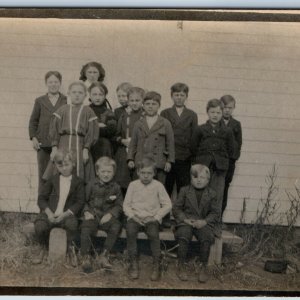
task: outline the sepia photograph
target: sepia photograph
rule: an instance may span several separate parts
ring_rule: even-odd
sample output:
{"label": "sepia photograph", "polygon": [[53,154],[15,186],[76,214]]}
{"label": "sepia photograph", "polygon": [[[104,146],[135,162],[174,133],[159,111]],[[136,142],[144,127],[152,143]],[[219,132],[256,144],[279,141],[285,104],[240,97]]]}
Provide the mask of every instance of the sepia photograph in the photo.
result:
{"label": "sepia photograph", "polygon": [[247,12],[235,11],[227,18],[226,11],[199,11],[198,17],[183,11],[169,17],[159,10],[161,18],[152,11],[144,14],[119,10],[114,17],[97,16],[97,10],[88,9],[90,17],[68,16],[69,10],[52,13],[50,9],[22,17],[0,13],[0,285],[4,293],[20,288],[38,288],[37,294],[64,294],[65,289],[76,294],[85,294],[92,290],[94,295],[148,294],[193,295],[240,295],[244,293],[300,293],[300,22],[300,11],[271,12],[258,11],[247,20]]}

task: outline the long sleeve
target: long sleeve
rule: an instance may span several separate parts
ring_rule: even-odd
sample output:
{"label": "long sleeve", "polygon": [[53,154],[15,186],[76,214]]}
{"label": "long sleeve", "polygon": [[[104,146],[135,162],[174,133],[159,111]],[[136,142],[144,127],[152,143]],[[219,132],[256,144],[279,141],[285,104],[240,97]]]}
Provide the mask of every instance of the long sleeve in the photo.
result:
{"label": "long sleeve", "polygon": [[192,124],[192,136],[193,134],[196,130],[198,126],[198,117],[196,113],[194,115],[193,113]]}
{"label": "long sleeve", "polygon": [[61,111],[59,108],[53,115],[51,120],[50,123],[49,135],[52,147],[57,146],[58,146],[60,138],[60,132],[62,117]]}
{"label": "long sleeve", "polygon": [[130,142],[128,149],[127,160],[134,160],[137,152],[138,134],[138,124],[134,124],[136,125],[134,126]]}
{"label": "long sleeve", "polygon": [[208,225],[209,225],[213,226],[220,221],[221,213],[221,205],[218,201],[216,194],[212,197],[210,201],[211,201],[210,211],[209,212],[205,219]]}
{"label": "long sleeve", "polygon": [[161,207],[157,212],[154,218],[158,220],[160,224],[162,222],[162,218],[169,213],[172,209],[172,204],[169,196],[166,191],[166,190],[163,185],[159,182],[158,183],[158,195]]}
{"label": "long sleeve", "polygon": [[82,209],[85,203],[85,193],[84,182],[81,180],[80,180],[77,185],[76,189],[73,191],[72,195],[74,203],[73,205],[68,208],[74,213],[72,214],[77,215]]}
{"label": "long sleeve", "polygon": [[109,212],[116,218],[118,219],[121,215],[123,209],[122,208],[123,197],[122,194],[120,187],[118,186],[116,189],[116,197],[115,204]]}
{"label": "long sleeve", "polygon": [[116,134],[117,128],[117,122],[115,117],[112,113],[107,116],[105,123],[107,126],[103,128],[100,128],[99,133],[99,135],[100,137],[111,138]]}
{"label": "long sleeve", "polygon": [[226,148],[228,155],[229,159],[230,158],[233,156],[234,152],[234,137],[233,132],[229,127],[228,130],[226,141]]}
{"label": "long sleeve", "polygon": [[242,123],[238,122],[238,131],[236,136],[236,140],[238,145],[238,155],[237,160],[240,156],[240,153],[242,145],[242,129],[241,124]]}
{"label": "long sleeve", "polygon": [[178,196],[175,201],[173,205],[173,214],[175,219],[177,223],[182,223],[186,217],[185,213],[183,211],[185,200],[186,189],[185,188],[181,188]]}
{"label": "long sleeve", "polygon": [[36,99],[33,109],[29,122],[29,135],[30,139],[31,139],[37,135],[37,131],[39,123],[40,115],[41,111],[41,107],[37,100]]}
{"label": "long sleeve", "polygon": [[192,135],[191,142],[191,150],[192,156],[196,156],[197,155],[197,151],[198,149],[199,143],[201,140],[201,132],[199,126],[195,129],[195,130]]}
{"label": "long sleeve", "polygon": [[175,150],[174,133],[172,127],[169,121],[167,120],[165,120],[166,134],[166,150],[168,154],[168,156],[167,161],[172,163],[175,162]]}
{"label": "long sleeve", "polygon": [[131,184],[129,184],[124,201],[123,205],[123,209],[124,213],[129,219],[133,217],[134,215],[134,213],[132,209],[133,190],[133,185]]}
{"label": "long sleeve", "polygon": [[97,117],[93,111],[89,107],[85,107],[89,109],[88,113],[88,117],[86,127],[87,125],[86,132],[86,133],[84,137],[84,148],[90,149],[90,147],[94,144],[95,144],[98,139],[99,133],[99,128],[98,124]]}

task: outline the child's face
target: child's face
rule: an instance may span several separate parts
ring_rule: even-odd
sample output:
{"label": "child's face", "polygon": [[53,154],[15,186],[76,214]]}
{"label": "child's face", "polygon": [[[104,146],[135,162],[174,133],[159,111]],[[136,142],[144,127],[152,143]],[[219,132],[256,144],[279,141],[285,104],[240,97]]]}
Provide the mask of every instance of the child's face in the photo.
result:
{"label": "child's face", "polygon": [[128,100],[127,93],[121,89],[120,88],[117,92],[117,97],[119,102],[121,106],[127,106],[128,102]]}
{"label": "child's face", "polygon": [[88,67],[85,73],[85,75],[88,81],[92,83],[95,82],[97,82],[100,75],[98,69],[95,67],[91,66],[89,67]]}
{"label": "child's face", "polygon": [[222,118],[222,114],[223,114],[222,110],[220,106],[216,107],[213,107],[209,108],[208,112],[207,112],[209,119],[212,124],[216,124],[220,122]]}
{"label": "child's face", "polygon": [[145,167],[138,170],[137,173],[141,182],[145,185],[149,184],[153,180],[155,173],[153,169],[153,167],[149,166],[151,167]]}
{"label": "child's face", "polygon": [[143,103],[143,99],[142,99],[141,95],[140,95],[136,93],[132,93],[134,94],[130,94],[128,100],[128,104],[130,108],[134,111],[138,111],[142,107]]}
{"label": "child's face", "polygon": [[72,173],[73,168],[73,164],[71,160],[66,159],[61,162],[55,162],[56,167],[58,171],[62,176],[67,177],[71,175]]}
{"label": "child's face", "polygon": [[172,97],[171,97],[176,107],[180,107],[184,106],[185,100],[186,102],[187,97],[186,93],[185,93],[182,91],[178,92],[174,92],[172,93]]}
{"label": "child's face", "polygon": [[46,85],[48,89],[48,92],[52,94],[56,94],[58,93],[61,86],[61,82],[60,81],[56,76],[52,75],[46,80]]}
{"label": "child's face", "polygon": [[71,100],[71,103],[75,105],[79,105],[82,104],[86,96],[86,94],[84,88],[80,85],[73,85],[69,91],[69,95]]}
{"label": "child's face", "polygon": [[91,90],[90,95],[91,102],[95,105],[102,105],[106,98],[106,94],[101,90],[97,87],[95,87]]}
{"label": "child's face", "polygon": [[144,101],[143,106],[145,112],[147,116],[155,116],[158,112],[160,106],[158,102],[151,99],[147,99],[149,100]]}
{"label": "child's face", "polygon": [[235,106],[234,102],[230,102],[224,106],[223,112],[223,116],[225,119],[229,119],[231,117],[234,110]]}
{"label": "child's face", "polygon": [[114,170],[113,166],[111,166],[101,165],[96,172],[97,177],[99,178],[100,182],[104,183],[108,183],[109,182],[113,179],[114,175]]}
{"label": "child's face", "polygon": [[201,189],[205,187],[209,183],[209,179],[206,173],[204,171],[202,172],[197,172],[196,174],[192,174],[191,177],[191,182],[192,186],[196,188],[197,189]]}

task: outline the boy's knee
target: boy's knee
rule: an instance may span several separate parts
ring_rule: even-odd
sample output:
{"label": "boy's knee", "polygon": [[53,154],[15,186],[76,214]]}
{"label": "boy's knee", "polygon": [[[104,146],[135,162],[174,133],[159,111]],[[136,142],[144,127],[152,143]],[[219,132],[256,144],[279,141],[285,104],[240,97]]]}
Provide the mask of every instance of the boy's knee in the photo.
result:
{"label": "boy's knee", "polygon": [[114,222],[113,222],[109,229],[109,232],[115,234],[119,234],[121,230],[122,226],[120,222],[116,221]]}
{"label": "boy's knee", "polygon": [[198,241],[202,243],[207,242],[211,244],[213,244],[215,239],[214,233],[210,230],[208,228],[204,227],[205,228],[199,229],[195,232],[197,236]]}
{"label": "boy's knee", "polygon": [[188,225],[182,225],[184,226],[179,226],[176,230],[175,234],[175,238],[178,240],[180,239],[188,241],[191,241],[193,236],[192,227]]}
{"label": "boy's knee", "polygon": [[67,218],[65,221],[65,229],[73,231],[77,230],[78,226],[78,220],[74,217],[69,217],[71,218]]}

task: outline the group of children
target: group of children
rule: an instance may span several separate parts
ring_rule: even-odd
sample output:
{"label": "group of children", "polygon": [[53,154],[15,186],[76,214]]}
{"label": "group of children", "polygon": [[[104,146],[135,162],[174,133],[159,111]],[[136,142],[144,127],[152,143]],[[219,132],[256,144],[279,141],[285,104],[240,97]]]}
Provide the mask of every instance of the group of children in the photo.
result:
{"label": "group of children", "polygon": [[[198,126],[197,113],[185,107],[189,89],[185,83],[177,83],[171,86],[171,95],[174,105],[158,114],[161,102],[161,95],[154,91],[145,91],[128,83],[122,83],[117,88],[117,96],[121,106],[113,112],[106,97],[108,90],[102,82],[106,73],[100,64],[93,62],[84,66],[81,72],[81,81],[71,83],[68,90],[68,99],[59,92],[62,78],[59,72],[49,71],[44,78],[49,92],[36,100],[29,124],[29,133],[34,148],[37,152],[39,173],[38,203],[40,211],[35,223],[36,234],[43,246],[43,250],[36,262],[41,262],[44,255],[50,230],[58,226],[66,229],[68,246],[70,246],[80,227],[82,267],[85,272],[91,272],[94,265],[110,269],[109,255],[123,227],[126,231],[129,262],[128,274],[131,279],[139,278],[137,235],[140,230],[145,231],[149,240],[153,258],[151,281],[159,280],[161,273],[161,255],[159,235],[161,224],[170,228],[170,211],[175,221],[175,237],[179,244],[178,251],[178,277],[182,280],[188,280],[186,261],[189,243],[194,235],[200,243],[200,266],[198,274],[199,282],[207,282],[207,265],[210,247],[214,242],[214,238],[220,234],[222,214],[226,207],[228,189],[234,173],[235,163],[239,157],[242,141],[241,123],[231,117],[235,106],[235,99],[228,95],[208,101],[207,108],[208,120],[205,124]],[[102,252],[93,264],[91,254],[92,238],[99,228],[107,233]],[[170,200],[176,182],[177,192],[176,200]],[[90,104],[84,106],[88,91]]]}

